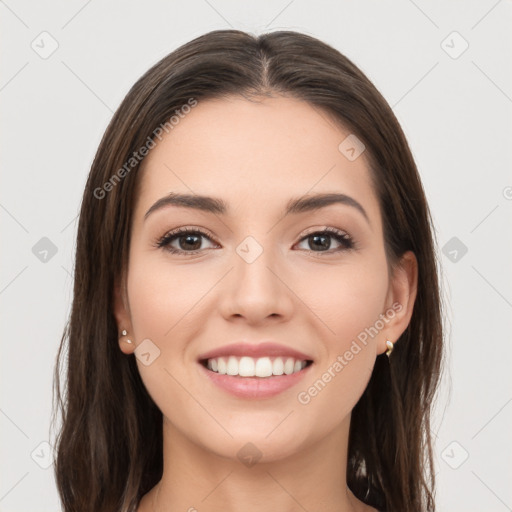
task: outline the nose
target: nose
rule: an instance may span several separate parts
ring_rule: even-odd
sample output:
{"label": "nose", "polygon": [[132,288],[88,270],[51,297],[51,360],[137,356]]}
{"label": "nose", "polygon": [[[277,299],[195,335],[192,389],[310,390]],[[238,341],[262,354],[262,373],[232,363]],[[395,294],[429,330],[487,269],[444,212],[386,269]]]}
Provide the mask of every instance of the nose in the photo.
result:
{"label": "nose", "polygon": [[226,319],[231,320],[242,317],[248,324],[255,325],[269,318],[284,321],[290,318],[293,310],[294,300],[294,294],[286,277],[285,266],[275,251],[264,249],[253,240],[248,240],[238,246],[232,260],[233,268],[226,277],[222,292],[220,296],[220,307],[221,313]]}

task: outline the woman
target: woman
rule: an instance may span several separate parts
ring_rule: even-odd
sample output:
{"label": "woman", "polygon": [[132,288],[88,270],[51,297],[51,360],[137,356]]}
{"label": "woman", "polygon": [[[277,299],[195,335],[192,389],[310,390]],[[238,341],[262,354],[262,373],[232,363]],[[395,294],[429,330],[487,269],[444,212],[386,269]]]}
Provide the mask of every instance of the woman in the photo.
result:
{"label": "woman", "polygon": [[[358,68],[335,49],[307,35],[286,31],[254,36],[237,30],[220,30],[198,37],[161,60],[135,83],[109,124],[93,163],[84,194],[78,230],[73,308],[59,351],[55,379],[63,423],[57,443],[56,480],[65,511],[135,511],[216,510],[428,511],[435,510],[430,414],[442,360],[441,308],[431,219],[417,169],[402,130],[386,101]],[[69,352],[65,403],[61,396],[58,373],[66,341]]]}

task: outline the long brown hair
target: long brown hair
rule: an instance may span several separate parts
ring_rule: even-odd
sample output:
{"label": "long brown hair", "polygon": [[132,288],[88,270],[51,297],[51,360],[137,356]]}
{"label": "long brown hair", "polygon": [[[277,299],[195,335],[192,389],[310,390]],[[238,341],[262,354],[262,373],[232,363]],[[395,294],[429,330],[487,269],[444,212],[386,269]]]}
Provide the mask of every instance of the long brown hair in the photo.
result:
{"label": "long brown hair", "polygon": [[[161,480],[163,466],[162,415],[142,384],[134,357],[122,354],[118,344],[118,329],[113,312],[113,289],[127,269],[131,222],[140,162],[131,160],[135,152],[155,138],[155,130],[191,101],[237,95],[249,98],[276,94],[304,100],[358,137],[364,143],[381,210],[388,263],[392,266],[407,249],[414,252],[419,263],[417,296],[410,324],[396,344],[390,360],[384,355],[378,356],[369,384],[352,412],[347,473],[347,485],[360,500],[379,509],[397,512],[425,512],[434,510],[434,476],[430,416],[443,358],[442,308],[432,221],[414,159],[401,128],[388,104],[366,76],[347,58],[332,47],[312,37],[292,31],[280,31],[256,36],[237,30],[219,30],[205,34],[178,48],[151,68],[133,86],[113,116],[96,153],[83,196],[77,238],[72,311],[62,337],[55,368],[54,385],[63,424],[56,442],[55,476],[64,512],[107,512],[135,510],[142,496]],[[65,393],[61,393],[60,374],[66,343],[68,349]]]}

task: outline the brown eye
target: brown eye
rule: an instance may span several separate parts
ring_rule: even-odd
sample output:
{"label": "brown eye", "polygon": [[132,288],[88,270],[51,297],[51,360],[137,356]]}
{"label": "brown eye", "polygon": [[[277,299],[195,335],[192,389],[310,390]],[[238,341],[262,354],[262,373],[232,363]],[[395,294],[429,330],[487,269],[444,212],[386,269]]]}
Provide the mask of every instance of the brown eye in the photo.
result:
{"label": "brown eye", "polygon": [[[346,232],[332,228],[331,228],[311,233],[302,238],[301,242],[306,241],[309,243],[305,250],[316,252],[327,252],[330,254],[343,250],[351,249],[354,247],[354,243],[351,237]],[[332,238],[341,246],[336,249],[331,250],[332,242]]]}
{"label": "brown eye", "polygon": [[[196,229],[185,229],[181,228],[179,229],[168,233],[157,242],[157,247],[162,248],[174,254],[195,254],[201,252],[202,239],[205,238],[211,241],[211,238],[203,231]],[[177,242],[178,247],[172,246],[173,242]]]}

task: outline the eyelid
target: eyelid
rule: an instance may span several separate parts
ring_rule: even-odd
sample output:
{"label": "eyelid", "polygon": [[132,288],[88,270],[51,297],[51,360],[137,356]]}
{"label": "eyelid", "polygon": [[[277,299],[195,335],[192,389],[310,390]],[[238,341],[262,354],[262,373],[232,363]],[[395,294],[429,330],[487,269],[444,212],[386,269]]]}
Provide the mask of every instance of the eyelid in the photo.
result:
{"label": "eyelid", "polygon": [[337,234],[343,234],[347,236],[345,237],[352,239],[352,236],[345,230],[340,228],[336,228],[332,226],[323,225],[322,227],[310,228],[302,235],[301,235],[300,239],[302,239],[307,236],[317,233],[322,232],[327,232]]}

